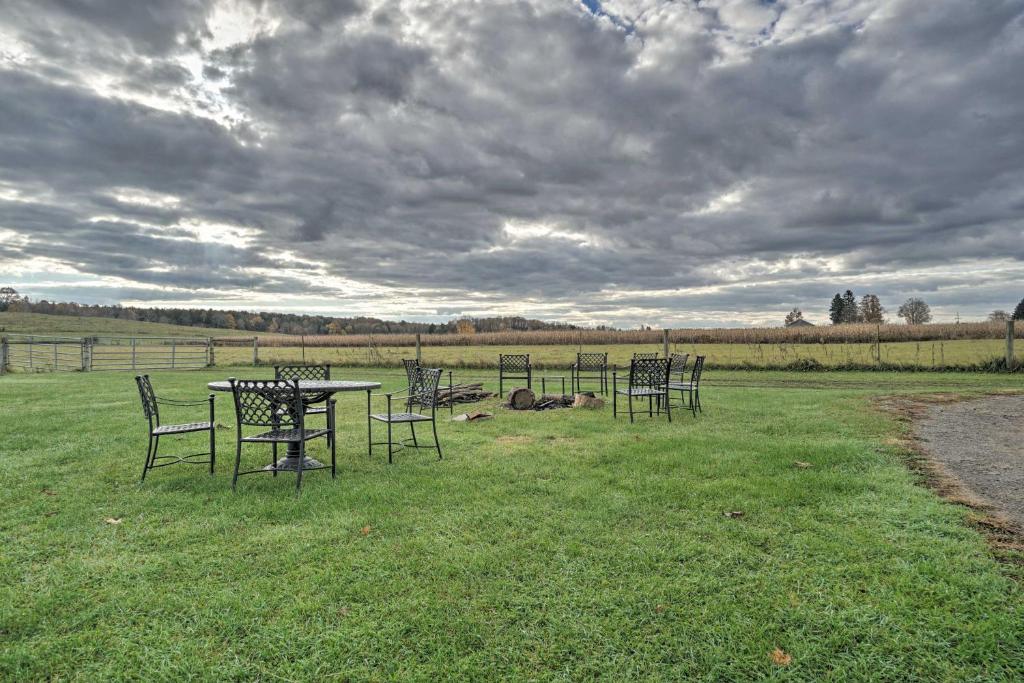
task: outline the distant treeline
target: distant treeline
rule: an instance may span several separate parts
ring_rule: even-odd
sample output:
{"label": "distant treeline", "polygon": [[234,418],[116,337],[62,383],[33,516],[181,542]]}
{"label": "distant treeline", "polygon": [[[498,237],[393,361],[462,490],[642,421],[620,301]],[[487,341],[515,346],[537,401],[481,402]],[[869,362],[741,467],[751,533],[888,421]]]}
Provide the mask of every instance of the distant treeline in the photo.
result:
{"label": "distant treeline", "polygon": [[421,333],[426,334],[439,334],[485,332],[574,330],[577,326],[516,317],[461,318],[442,323],[395,322],[368,317],[341,318],[328,316],[190,308],[186,309],[137,307],[126,307],[118,305],[87,305],[70,302],[31,301],[26,297],[13,296],[0,299],[0,310],[84,317],[108,318],[209,328],[244,330],[259,333],[322,335]]}

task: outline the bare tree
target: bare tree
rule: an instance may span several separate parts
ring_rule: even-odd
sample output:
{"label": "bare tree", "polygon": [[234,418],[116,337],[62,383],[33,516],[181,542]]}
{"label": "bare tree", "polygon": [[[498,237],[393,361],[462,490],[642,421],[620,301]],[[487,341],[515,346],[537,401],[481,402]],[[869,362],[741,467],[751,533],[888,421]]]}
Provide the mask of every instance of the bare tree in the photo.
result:
{"label": "bare tree", "polygon": [[1004,322],[1010,319],[1010,314],[1004,310],[998,309],[993,311],[989,314],[988,319],[991,322]]}
{"label": "bare tree", "polygon": [[885,323],[885,309],[881,304],[877,295],[873,294],[865,294],[862,298],[859,305],[861,318],[863,322],[880,324]]}
{"label": "bare tree", "polygon": [[923,324],[931,321],[932,318],[929,305],[920,298],[912,297],[903,303],[898,310],[897,315],[905,320],[907,324]]}
{"label": "bare tree", "polygon": [[799,320],[803,320],[803,314],[801,310],[797,308],[793,308],[785,317],[784,323],[788,326],[794,323]]}

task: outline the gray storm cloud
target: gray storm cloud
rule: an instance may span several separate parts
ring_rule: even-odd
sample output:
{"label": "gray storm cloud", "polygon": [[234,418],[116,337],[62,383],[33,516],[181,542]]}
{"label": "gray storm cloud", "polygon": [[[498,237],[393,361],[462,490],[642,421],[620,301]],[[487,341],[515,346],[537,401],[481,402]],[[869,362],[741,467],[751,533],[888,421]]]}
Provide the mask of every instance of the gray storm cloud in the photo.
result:
{"label": "gray storm cloud", "polygon": [[[642,322],[742,324],[770,320],[796,304],[819,319],[837,289],[877,292],[891,309],[909,295],[924,294],[939,312],[979,316],[1019,300],[1024,272],[1024,79],[1024,2],[850,0],[819,2],[617,0],[584,4],[570,0],[266,2],[253,0],[81,3],[10,1],[0,19],[0,278],[50,298],[200,303],[230,298],[236,308],[287,294],[289,306],[331,307],[340,315],[372,302],[383,316],[412,317],[496,311],[628,326]],[[80,274],[78,290],[46,278],[53,269]],[[394,301],[415,298],[412,310]]]}

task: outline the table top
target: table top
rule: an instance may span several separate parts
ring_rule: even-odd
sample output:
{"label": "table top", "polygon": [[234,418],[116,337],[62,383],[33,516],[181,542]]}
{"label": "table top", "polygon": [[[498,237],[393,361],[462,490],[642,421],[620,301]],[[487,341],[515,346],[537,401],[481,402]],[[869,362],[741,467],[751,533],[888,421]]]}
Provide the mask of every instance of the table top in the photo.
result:
{"label": "table top", "polygon": [[[368,391],[381,388],[381,383],[368,381],[336,380],[299,380],[299,388],[301,392],[318,393],[330,393],[350,391]],[[215,381],[208,384],[208,389],[215,391],[231,391],[231,384],[227,381]]]}

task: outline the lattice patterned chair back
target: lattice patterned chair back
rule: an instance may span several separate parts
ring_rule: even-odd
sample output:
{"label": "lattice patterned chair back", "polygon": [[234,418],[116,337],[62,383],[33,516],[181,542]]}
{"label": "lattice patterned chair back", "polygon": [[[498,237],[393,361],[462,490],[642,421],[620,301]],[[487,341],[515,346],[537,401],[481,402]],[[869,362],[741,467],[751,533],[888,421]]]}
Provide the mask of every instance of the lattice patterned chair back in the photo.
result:
{"label": "lattice patterned chair back", "polygon": [[330,380],[330,364],[323,365],[297,365],[275,366],[275,378],[281,380],[305,380],[309,381],[322,380]]}
{"label": "lattice patterned chair back", "polygon": [[607,369],[607,353],[578,353],[576,367],[580,371],[597,371]]}
{"label": "lattice patterned chair back", "polygon": [[633,360],[637,360],[658,359],[658,352],[652,353],[633,353]]}
{"label": "lattice patterned chair back", "polygon": [[671,366],[670,373],[679,373],[681,377],[687,368],[689,356],[691,354],[685,353],[674,353],[670,355],[671,361]]}
{"label": "lattice patterned chair back", "polygon": [[696,357],[691,376],[691,384],[698,387],[700,380],[705,360],[705,356],[698,355]]}
{"label": "lattice patterned chair back", "polygon": [[442,373],[442,369],[436,369],[416,367],[413,379],[410,385],[408,402],[410,409],[414,406],[433,409],[437,406],[439,381]]}
{"label": "lattice patterned chair back", "polygon": [[503,373],[526,373],[530,366],[530,354],[500,354],[500,368]]}
{"label": "lattice patterned chair back", "polygon": [[420,367],[418,359],[403,359],[403,363],[407,376],[407,382],[409,387],[413,386],[415,379],[416,370]]}
{"label": "lattice patterned chair back", "polygon": [[159,412],[155,394],[148,375],[135,376],[139,392],[145,417],[151,421],[159,424]]}
{"label": "lattice patterned chair back", "polygon": [[629,379],[629,389],[644,388],[660,388],[666,385],[668,378],[669,360],[665,358],[634,358],[631,363]]}
{"label": "lattice patterned chair back", "polygon": [[299,428],[303,426],[303,406],[297,380],[231,380],[238,426],[252,426],[280,428]]}

